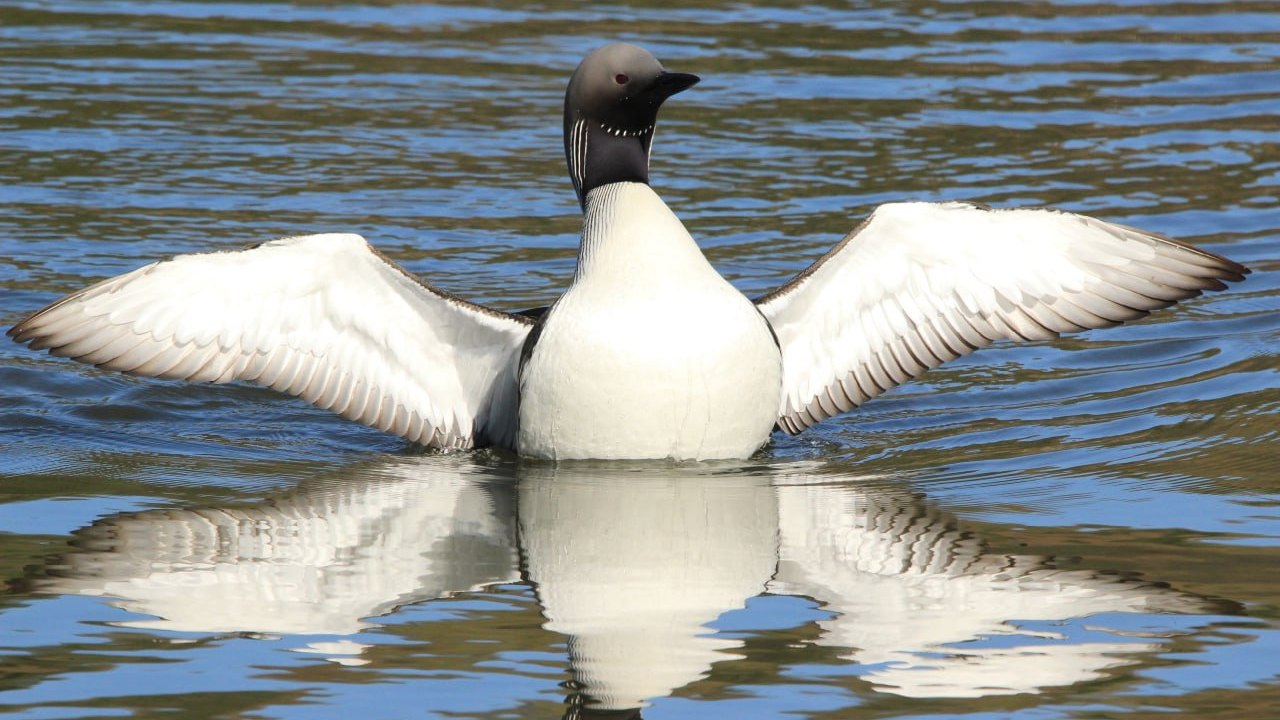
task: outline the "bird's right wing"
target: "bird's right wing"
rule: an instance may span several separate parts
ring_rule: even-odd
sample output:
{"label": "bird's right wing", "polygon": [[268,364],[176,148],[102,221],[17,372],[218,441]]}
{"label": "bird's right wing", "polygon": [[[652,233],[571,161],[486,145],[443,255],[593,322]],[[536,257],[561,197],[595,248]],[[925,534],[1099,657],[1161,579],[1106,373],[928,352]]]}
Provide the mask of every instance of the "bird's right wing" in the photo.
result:
{"label": "bird's right wing", "polygon": [[58,301],[16,324],[8,333],[18,342],[101,367],[138,375],[221,383],[240,379],[285,392],[351,419],[427,446],[451,448],[490,443],[509,447],[514,443],[515,369],[520,349],[534,321],[477,306],[425,285],[353,234],[324,234],[275,240],[245,250],[177,256],[107,280]]}

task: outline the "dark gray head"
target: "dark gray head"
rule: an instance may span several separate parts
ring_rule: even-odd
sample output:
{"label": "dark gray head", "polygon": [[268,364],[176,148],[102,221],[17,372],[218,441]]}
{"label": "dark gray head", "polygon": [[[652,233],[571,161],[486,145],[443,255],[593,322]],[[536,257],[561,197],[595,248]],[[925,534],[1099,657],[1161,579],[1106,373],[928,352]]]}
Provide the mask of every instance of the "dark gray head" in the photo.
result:
{"label": "dark gray head", "polygon": [[648,182],[648,157],[658,110],[666,99],[698,82],[699,78],[691,74],[667,72],[651,53],[634,45],[619,43],[602,47],[588,54],[572,75],[565,97],[564,138],[569,171],[581,204],[589,190],[608,183],[623,181]]}

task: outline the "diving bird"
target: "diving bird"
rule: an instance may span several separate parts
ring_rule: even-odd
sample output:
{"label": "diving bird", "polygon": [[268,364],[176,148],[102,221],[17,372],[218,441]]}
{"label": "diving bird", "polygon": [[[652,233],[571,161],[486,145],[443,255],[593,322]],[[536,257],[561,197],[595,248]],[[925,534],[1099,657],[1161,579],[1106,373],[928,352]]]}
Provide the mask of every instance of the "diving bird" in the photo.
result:
{"label": "diving bird", "polygon": [[611,44],[589,53],[570,77],[564,105],[564,146],[568,170],[584,216],[575,276],[565,293],[549,308],[512,314],[471,303],[417,279],[354,234],[323,234],[273,240],[239,251],[181,255],[90,286],[38,311],[8,331],[15,341],[94,365],[138,375],[221,383],[239,380],[270,387],[422,445],[439,448],[502,447],[542,459],[745,458],[766,444],[775,429],[794,434],[995,340],[1047,339],[1062,333],[1119,324],[1244,278],[1245,266],[1169,238],[1075,214],[1047,209],[994,209],[962,202],[885,204],[793,280],[753,302],[710,266],[686,228],[649,185],[649,157],[658,111],[667,99],[699,82],[696,75],[667,71],[651,53],[630,44]]}

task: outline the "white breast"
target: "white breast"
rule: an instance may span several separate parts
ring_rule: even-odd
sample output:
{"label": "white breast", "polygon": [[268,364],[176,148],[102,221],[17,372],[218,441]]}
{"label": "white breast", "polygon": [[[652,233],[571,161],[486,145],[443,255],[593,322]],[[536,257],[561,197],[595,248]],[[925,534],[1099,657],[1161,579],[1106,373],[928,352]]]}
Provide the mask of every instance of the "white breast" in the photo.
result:
{"label": "white breast", "polygon": [[781,356],[765,320],[750,301],[730,285],[709,265],[681,223],[646,184],[619,183],[596,188],[588,196],[579,267],[573,284],[548,315],[521,375],[519,426],[520,454],[551,458],[656,458],[701,459],[746,457],[765,443],[776,421],[781,387]]}

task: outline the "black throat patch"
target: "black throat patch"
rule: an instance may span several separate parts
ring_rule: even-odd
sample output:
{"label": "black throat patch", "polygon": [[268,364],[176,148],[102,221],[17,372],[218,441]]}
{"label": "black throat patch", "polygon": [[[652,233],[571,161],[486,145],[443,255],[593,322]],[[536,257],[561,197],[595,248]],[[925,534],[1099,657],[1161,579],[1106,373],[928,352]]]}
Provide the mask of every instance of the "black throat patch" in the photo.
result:
{"label": "black throat patch", "polygon": [[608,126],[600,122],[581,116],[566,117],[565,138],[565,152],[570,174],[581,206],[585,207],[585,197],[590,190],[610,183],[626,181],[648,183],[649,152],[654,130],[653,124],[633,130]]}

